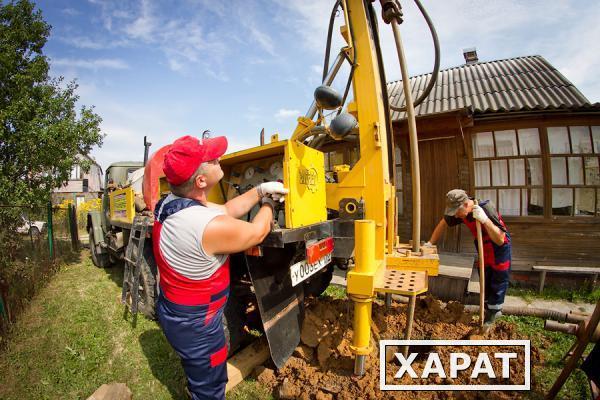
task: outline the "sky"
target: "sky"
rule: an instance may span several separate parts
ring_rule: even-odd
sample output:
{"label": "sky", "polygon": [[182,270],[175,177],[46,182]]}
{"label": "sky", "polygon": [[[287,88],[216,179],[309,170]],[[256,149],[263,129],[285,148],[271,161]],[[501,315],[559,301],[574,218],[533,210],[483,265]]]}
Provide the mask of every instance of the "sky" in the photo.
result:
{"label": "sky", "polygon": [[[266,137],[278,132],[281,139],[289,137],[295,127],[297,117],[305,114],[313,99],[313,91],[321,82],[327,30],[333,0],[170,0],[40,0],[35,3],[53,29],[43,52],[50,58],[52,76],[63,76],[66,81],[77,80],[80,105],[92,106],[102,119],[101,129],[106,136],[102,147],[93,149],[92,155],[105,170],[111,162],[143,159],[143,136],[153,143],[152,152],[184,135],[200,135],[205,130],[229,137],[229,152],[259,145],[259,132],[264,128]],[[596,0],[421,0],[436,27],[441,47],[441,68],[450,68],[464,64],[462,49],[476,46],[480,62],[529,55],[542,55],[582,91],[591,102],[600,102],[600,54],[594,44],[600,40],[600,2]],[[413,2],[403,1],[404,20],[401,29],[410,75],[429,73],[433,65],[433,46],[427,27]],[[390,27],[379,20],[387,81],[400,79],[400,72]],[[337,15],[332,48],[332,60],[342,44],[339,32],[342,15]],[[334,83],[334,87],[343,90],[345,68]]]}

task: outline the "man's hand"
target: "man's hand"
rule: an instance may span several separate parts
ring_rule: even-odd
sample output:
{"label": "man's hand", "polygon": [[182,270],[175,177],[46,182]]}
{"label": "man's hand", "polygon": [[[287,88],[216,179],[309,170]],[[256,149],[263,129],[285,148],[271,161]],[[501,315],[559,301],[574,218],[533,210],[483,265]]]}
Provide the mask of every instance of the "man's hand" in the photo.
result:
{"label": "man's hand", "polygon": [[489,220],[488,216],[487,215],[483,209],[478,205],[474,205],[473,208],[473,217],[483,225]]}
{"label": "man's hand", "polygon": [[284,188],[283,183],[274,181],[272,182],[268,182],[262,183],[257,186],[257,191],[258,195],[262,198],[266,196],[270,196],[274,201],[284,202],[284,195],[288,193],[288,189]]}

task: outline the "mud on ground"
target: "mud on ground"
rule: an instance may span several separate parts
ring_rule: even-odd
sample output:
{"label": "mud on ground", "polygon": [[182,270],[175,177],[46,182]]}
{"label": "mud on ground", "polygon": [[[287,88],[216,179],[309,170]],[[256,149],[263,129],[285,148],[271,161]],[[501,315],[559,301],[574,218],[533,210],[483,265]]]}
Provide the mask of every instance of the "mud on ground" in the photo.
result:
{"label": "mud on ground", "polygon": [[[403,339],[406,322],[406,305],[395,302],[388,311],[381,304],[373,303],[372,341],[373,351],[366,361],[364,376],[359,379],[353,376],[354,356],[350,348],[352,337],[352,303],[347,300],[335,300],[328,298],[321,298],[307,308],[300,344],[282,369],[276,372],[270,364],[256,368],[254,375],[260,383],[272,391],[275,398],[311,400],[380,399],[517,399],[522,397],[523,392],[470,392],[466,391],[444,392],[416,392],[380,391],[379,386],[379,364],[378,339]],[[518,334],[514,325],[501,321],[497,322],[491,330],[484,335],[473,335],[478,326],[476,315],[464,313],[461,303],[450,302],[446,305],[431,297],[426,297],[417,300],[412,339],[526,339]],[[457,379],[441,378],[433,373],[429,379],[410,380],[406,373],[402,380],[393,380],[393,375],[400,367],[393,354],[401,350],[392,348],[386,355],[387,365],[387,383],[398,384],[469,384],[469,377],[459,375]],[[435,349],[445,366],[451,350],[474,355],[473,360],[482,349],[469,346],[439,347]],[[511,377],[506,380],[499,380],[489,383],[524,384],[523,372],[511,366]],[[421,357],[412,365],[419,376],[427,357]],[[532,366],[541,361],[539,352],[532,347],[531,352]],[[515,347],[519,361],[514,365],[523,365],[523,348]],[[495,370],[499,371],[500,360],[490,357]],[[488,347],[484,350],[491,354],[499,348]],[[508,351],[503,345],[502,351]]]}

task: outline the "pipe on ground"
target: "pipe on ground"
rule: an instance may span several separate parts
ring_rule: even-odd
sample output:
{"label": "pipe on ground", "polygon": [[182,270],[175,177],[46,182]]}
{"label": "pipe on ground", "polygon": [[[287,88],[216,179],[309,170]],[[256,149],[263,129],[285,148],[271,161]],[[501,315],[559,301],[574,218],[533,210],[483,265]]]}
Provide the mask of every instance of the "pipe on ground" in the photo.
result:
{"label": "pipe on ground", "polygon": [[[560,312],[553,310],[536,308],[505,306],[502,309],[503,315],[524,316],[530,316],[562,322],[574,323],[576,324],[587,319],[587,317],[580,314]],[[466,305],[464,309],[466,312],[479,313],[479,305]]]}
{"label": "pipe on ground", "polygon": [[[550,320],[546,320],[544,326],[544,330],[559,332],[568,334],[576,336],[580,339],[583,334],[585,334],[585,323],[583,322],[578,324],[566,323],[562,323]],[[591,336],[590,342],[597,343],[600,339],[600,326],[598,326]]]}

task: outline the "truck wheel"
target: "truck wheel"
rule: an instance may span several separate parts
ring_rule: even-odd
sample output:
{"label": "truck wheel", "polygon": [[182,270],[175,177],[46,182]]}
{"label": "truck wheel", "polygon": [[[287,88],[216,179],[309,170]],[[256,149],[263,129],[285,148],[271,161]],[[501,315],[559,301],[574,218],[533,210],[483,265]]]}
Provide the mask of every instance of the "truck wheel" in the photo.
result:
{"label": "truck wheel", "polygon": [[95,243],[94,237],[93,230],[91,227],[88,229],[90,248],[91,258],[94,265],[101,268],[105,268],[110,266],[109,254],[105,253],[99,253],[97,246],[93,244]]}
{"label": "truck wheel", "polygon": [[244,305],[237,297],[230,295],[224,309],[223,316],[223,322],[224,332],[228,349],[228,357],[234,354],[241,346],[245,339],[247,339],[247,335],[244,330],[245,313],[245,309]]}
{"label": "truck wheel", "polygon": [[140,276],[138,292],[138,310],[146,317],[151,320],[156,320],[155,303],[158,295],[156,281],[157,268],[154,257],[152,247],[149,243],[145,244],[143,253],[144,253],[140,270]]}

